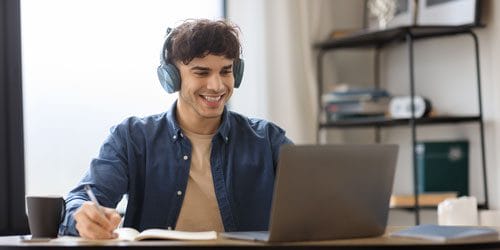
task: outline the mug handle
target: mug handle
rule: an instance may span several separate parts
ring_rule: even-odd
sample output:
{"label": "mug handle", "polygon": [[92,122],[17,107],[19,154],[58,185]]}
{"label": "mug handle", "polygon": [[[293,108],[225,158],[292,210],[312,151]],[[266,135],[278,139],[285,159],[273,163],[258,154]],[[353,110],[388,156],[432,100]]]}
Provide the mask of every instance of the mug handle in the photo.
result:
{"label": "mug handle", "polygon": [[64,198],[61,198],[63,207],[61,219],[59,224],[60,224],[64,221],[66,213],[66,202]]}

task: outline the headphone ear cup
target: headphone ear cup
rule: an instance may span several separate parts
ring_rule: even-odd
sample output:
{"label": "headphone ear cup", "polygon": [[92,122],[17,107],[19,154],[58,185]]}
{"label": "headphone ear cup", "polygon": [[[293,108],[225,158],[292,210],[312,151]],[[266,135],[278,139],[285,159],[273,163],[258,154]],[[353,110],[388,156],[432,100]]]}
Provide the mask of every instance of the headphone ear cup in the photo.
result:
{"label": "headphone ear cup", "polygon": [[157,72],[159,80],[163,88],[169,93],[173,93],[179,90],[180,90],[180,82],[181,82],[179,70],[174,65],[169,63],[165,64],[162,63],[157,69]]}
{"label": "headphone ear cup", "polygon": [[234,87],[237,88],[239,87],[242,81],[244,69],[244,60],[240,58],[233,64],[233,75],[235,80]]}

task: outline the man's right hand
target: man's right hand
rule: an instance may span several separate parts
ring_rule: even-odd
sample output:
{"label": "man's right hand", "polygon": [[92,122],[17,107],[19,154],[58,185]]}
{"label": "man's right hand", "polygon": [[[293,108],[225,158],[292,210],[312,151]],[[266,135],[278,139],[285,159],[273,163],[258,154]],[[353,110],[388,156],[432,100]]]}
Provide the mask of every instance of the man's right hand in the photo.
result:
{"label": "man's right hand", "polygon": [[76,227],[81,237],[89,239],[112,239],[117,237],[113,230],[117,228],[120,223],[121,219],[120,215],[114,209],[102,207],[104,213],[103,215],[96,205],[93,202],[87,201],[82,204],[82,205],[74,214],[73,216],[76,222]]}

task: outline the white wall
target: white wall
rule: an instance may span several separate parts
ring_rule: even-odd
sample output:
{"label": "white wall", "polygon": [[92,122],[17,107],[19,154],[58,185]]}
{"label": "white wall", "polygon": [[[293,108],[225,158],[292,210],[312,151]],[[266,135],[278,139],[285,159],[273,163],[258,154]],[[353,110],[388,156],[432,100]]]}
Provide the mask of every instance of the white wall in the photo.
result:
{"label": "white wall", "polygon": [[265,76],[267,71],[265,56],[266,55],[265,36],[264,32],[265,28],[265,8],[266,0],[243,1],[235,0],[227,0],[227,10],[228,18],[240,27],[241,31],[241,39],[243,53],[242,57],[245,61],[245,68],[242,83],[239,88],[234,91],[230,101],[231,109],[251,117],[255,117],[266,118],[268,110],[267,93]]}
{"label": "white wall", "polygon": [[[296,143],[314,143],[316,138],[316,110],[317,106],[316,79],[315,75],[316,53],[312,47],[314,43],[325,40],[334,28],[349,29],[361,26],[362,0],[350,1],[353,5],[342,5],[343,8],[334,8],[335,4],[343,1],[317,0],[285,0],[263,1],[228,0],[228,17],[241,27],[243,34],[243,49],[246,62],[245,76],[241,88],[236,91],[231,101],[233,110],[252,116],[268,119],[276,123],[285,129],[289,137]],[[335,60],[357,61],[359,57],[340,56],[336,58],[327,58],[329,65]],[[347,18],[351,21],[339,22],[335,21],[337,17]],[[332,79],[336,77],[335,72],[327,75],[328,79]],[[358,71],[343,75],[360,75]],[[352,16],[352,11],[360,12]]]}
{"label": "white wall", "polygon": [[176,98],[176,94],[167,95],[158,82],[156,71],[166,29],[184,19],[197,17],[218,18],[222,16],[222,1],[190,0],[179,1],[151,0],[70,0],[22,0],[21,5],[22,28],[23,75],[26,175],[26,194],[46,194],[64,195],[76,185],[109,132],[109,128],[129,116],[142,116],[164,112]]}
{"label": "white wall", "polygon": [[500,208],[500,155],[498,153],[500,142],[500,85],[500,71],[499,73],[500,64],[500,3],[497,1],[490,0],[487,9],[489,14],[488,25],[488,29],[482,32],[487,34],[481,34],[483,38],[481,45],[485,47],[481,55],[486,59],[485,64],[483,64],[485,80],[485,87],[483,93],[486,101],[484,105],[486,112],[487,133],[488,141],[488,169],[490,174],[488,179],[489,183],[491,202],[492,207],[496,208]]}

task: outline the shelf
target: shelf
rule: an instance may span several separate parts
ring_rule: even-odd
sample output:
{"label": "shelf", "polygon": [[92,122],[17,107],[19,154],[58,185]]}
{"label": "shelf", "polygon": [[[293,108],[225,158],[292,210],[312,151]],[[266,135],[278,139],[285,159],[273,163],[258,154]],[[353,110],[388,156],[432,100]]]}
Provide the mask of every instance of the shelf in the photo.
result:
{"label": "shelf", "polygon": [[[409,126],[411,119],[401,119],[379,118],[363,118],[365,119],[347,120],[338,121],[327,123],[321,123],[319,127],[322,128],[339,128],[362,127],[382,127],[405,126]],[[421,118],[415,119],[415,123],[418,125],[426,125],[449,124],[459,123],[474,122],[481,122],[481,116],[437,116],[433,117]]]}
{"label": "shelf", "polygon": [[[411,129],[411,151],[413,155],[412,163],[414,180],[413,187],[414,195],[418,194],[418,185],[419,181],[417,171],[415,148],[417,137],[416,126],[451,125],[465,123],[472,123],[477,124],[479,129],[480,147],[484,195],[484,202],[477,205],[479,209],[489,209],[485,148],[485,140],[482,104],[479,49],[479,40],[474,29],[484,27],[484,25],[464,25],[462,26],[405,26],[376,31],[366,30],[354,32],[342,37],[336,38],[314,44],[313,48],[317,50],[317,78],[318,96],[317,131],[316,135],[317,143],[321,143],[323,134],[321,129],[375,128],[375,141],[380,143],[380,128],[387,127],[405,126]],[[475,56],[475,71],[477,75],[477,90],[478,110],[477,114],[463,115],[445,115],[411,119],[395,119],[383,117],[361,118],[349,120],[340,120],[325,122],[320,121],[325,112],[321,99],[324,89],[325,56],[327,51],[332,51],[338,49],[369,49],[374,50],[374,79],[375,87],[379,87],[380,79],[380,52],[393,44],[406,43],[409,72],[409,96],[415,95],[415,62],[414,58],[415,50],[414,42],[420,39],[454,36],[463,35],[471,38],[473,44],[472,49]],[[412,203],[407,206],[401,206],[406,204],[395,204],[395,209],[415,211],[415,223],[420,224],[419,209],[436,209],[436,204],[422,203],[419,199],[419,206]]]}
{"label": "shelf", "polygon": [[[453,198],[457,198],[457,192],[429,192],[427,193],[422,193],[418,194],[419,206],[424,207],[436,207],[440,203],[447,199]],[[415,195],[410,195],[392,194],[390,200],[390,208],[398,208],[400,207],[405,208],[410,208],[415,206]]]}
{"label": "shelf", "polygon": [[407,34],[411,34],[414,39],[462,34],[468,33],[473,28],[481,27],[483,26],[471,25],[466,25],[462,26],[407,26],[399,27],[377,31],[368,31],[364,30],[353,33],[344,37],[333,39],[327,41],[314,44],[314,48],[322,50],[327,50],[341,48],[377,47],[381,47],[390,42],[405,40]]}
{"label": "shelf", "polygon": [[[390,207],[390,209],[395,210],[400,210],[415,211],[415,208],[410,206],[393,206],[395,207]],[[479,203],[477,206],[479,210],[485,210],[490,209],[483,203]],[[419,206],[419,209],[430,209],[434,210],[437,209],[437,206]]]}

